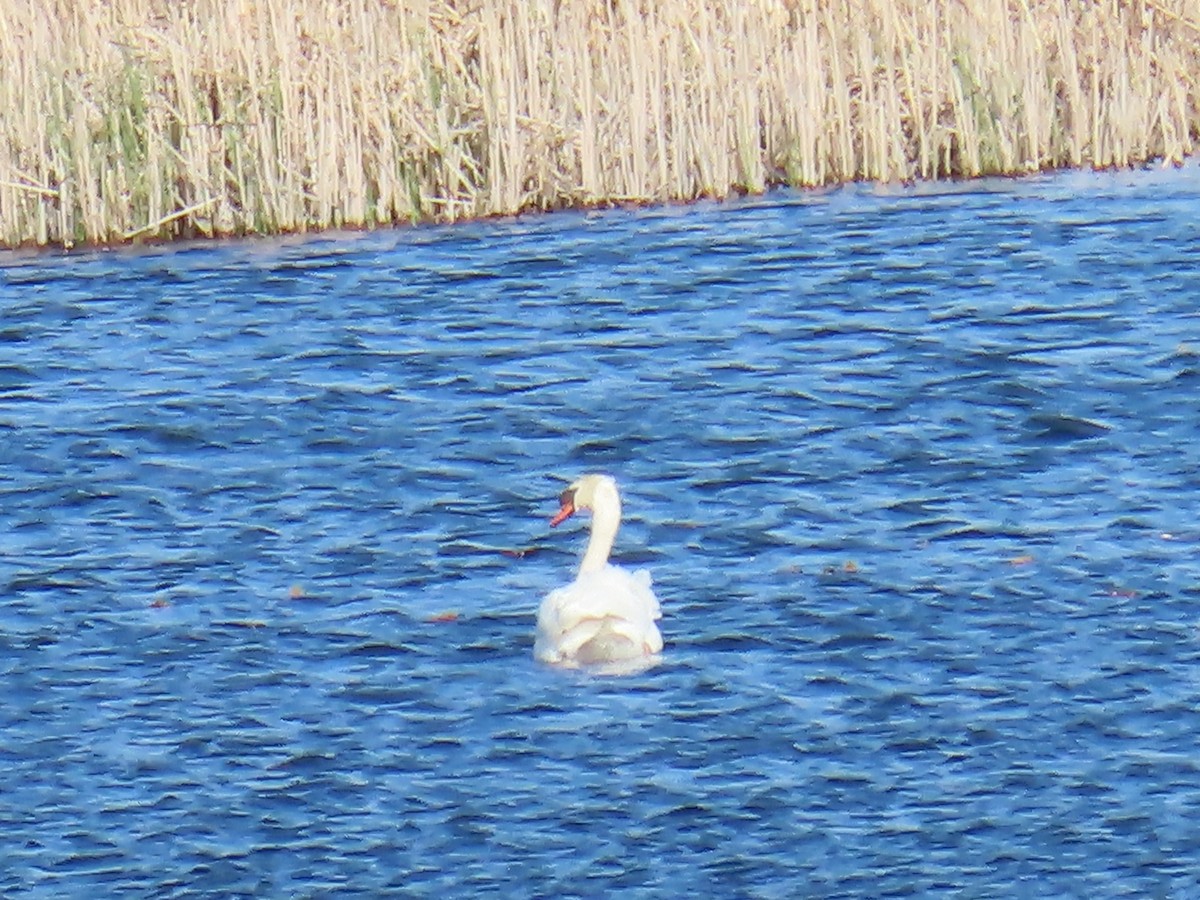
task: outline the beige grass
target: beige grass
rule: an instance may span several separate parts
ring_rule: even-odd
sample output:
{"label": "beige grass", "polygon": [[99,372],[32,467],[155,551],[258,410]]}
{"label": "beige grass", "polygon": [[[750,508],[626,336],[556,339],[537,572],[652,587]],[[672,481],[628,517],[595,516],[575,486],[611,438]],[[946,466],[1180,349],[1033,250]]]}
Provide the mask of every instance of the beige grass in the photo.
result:
{"label": "beige grass", "polygon": [[1190,0],[375,0],[7,0],[0,38],[0,244],[65,244],[190,235],[289,231],[431,219],[445,220],[581,204],[678,199],[861,179],[900,180],[1024,172],[1059,166],[1121,166],[1156,159],[1180,162],[1200,137],[1200,10]]}

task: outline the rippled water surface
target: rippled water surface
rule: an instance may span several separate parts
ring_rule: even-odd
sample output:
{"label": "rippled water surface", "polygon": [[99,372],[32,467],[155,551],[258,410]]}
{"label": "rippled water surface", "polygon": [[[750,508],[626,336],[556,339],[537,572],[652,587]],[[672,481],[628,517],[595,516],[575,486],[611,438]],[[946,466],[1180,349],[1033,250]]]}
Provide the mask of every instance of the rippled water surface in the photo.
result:
{"label": "rippled water surface", "polygon": [[[0,257],[0,833],[0,893],[6,897],[411,895],[415,896],[878,897],[962,891],[965,896],[1197,896],[1200,885],[1200,167],[892,190],[854,188],[686,208],[557,215],[461,227],[108,253]],[[625,679],[553,671],[532,661],[534,612],[543,593],[571,578],[586,525],[546,528],[565,480],[590,469],[614,473],[626,494],[618,561],[651,570],[665,610],[663,664]]]}

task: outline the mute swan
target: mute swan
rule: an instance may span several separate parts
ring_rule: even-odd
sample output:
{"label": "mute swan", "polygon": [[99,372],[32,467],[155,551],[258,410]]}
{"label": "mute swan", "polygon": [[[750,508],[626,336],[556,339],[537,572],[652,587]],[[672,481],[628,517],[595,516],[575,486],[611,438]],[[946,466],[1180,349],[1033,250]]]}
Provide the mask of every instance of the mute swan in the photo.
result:
{"label": "mute swan", "polygon": [[655,621],[662,617],[659,603],[651,588],[650,574],[642,568],[632,572],[607,562],[620,523],[621,504],[616,482],[609,476],[592,474],[583,476],[562,493],[560,510],[549,523],[555,527],[579,510],[592,511],[590,538],[575,581],[547,594],[538,612],[535,657],[541,661],[567,667],[598,666],[619,671],[635,671],[654,663],[664,644]]}

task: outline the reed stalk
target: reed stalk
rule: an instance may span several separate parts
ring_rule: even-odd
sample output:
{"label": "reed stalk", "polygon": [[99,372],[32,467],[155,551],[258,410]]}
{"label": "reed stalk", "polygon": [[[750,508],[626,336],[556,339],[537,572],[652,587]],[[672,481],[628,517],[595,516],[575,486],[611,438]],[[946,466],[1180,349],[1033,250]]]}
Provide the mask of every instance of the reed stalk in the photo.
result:
{"label": "reed stalk", "polygon": [[15,246],[292,231],[485,216],[587,204],[661,201],[864,179],[892,181],[1021,173],[1067,166],[1130,166],[1156,160],[1179,164],[1200,138],[1200,9],[1190,0],[407,0],[6,0],[0,36],[0,245]]}

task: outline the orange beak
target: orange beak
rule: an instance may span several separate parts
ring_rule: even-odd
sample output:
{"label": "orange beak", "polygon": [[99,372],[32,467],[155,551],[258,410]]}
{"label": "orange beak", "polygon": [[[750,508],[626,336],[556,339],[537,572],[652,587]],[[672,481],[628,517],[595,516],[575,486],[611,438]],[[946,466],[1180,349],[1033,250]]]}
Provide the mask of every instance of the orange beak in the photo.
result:
{"label": "orange beak", "polygon": [[570,490],[565,490],[560,497],[560,510],[550,521],[550,526],[555,527],[560,524],[575,513],[576,509],[574,503],[574,492]]}

